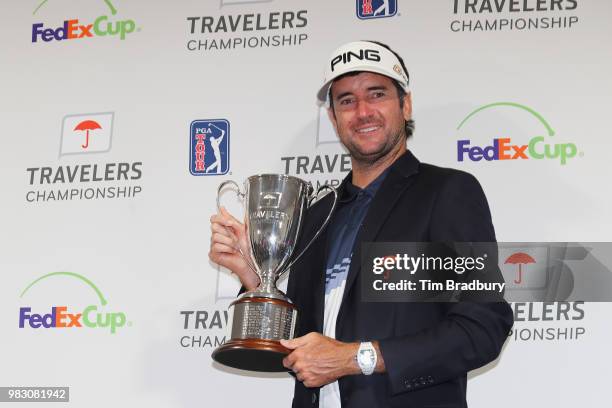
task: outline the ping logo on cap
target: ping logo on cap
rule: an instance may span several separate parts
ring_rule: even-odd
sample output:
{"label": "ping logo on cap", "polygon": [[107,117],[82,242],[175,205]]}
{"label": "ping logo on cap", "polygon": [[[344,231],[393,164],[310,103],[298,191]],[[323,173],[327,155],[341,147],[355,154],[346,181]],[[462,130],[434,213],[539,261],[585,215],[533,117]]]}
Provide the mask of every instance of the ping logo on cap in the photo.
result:
{"label": "ping logo on cap", "polygon": [[346,64],[351,62],[354,58],[361,61],[365,60],[377,62],[381,62],[381,58],[378,50],[370,49],[360,49],[358,54],[352,51],[345,52],[332,58],[331,63],[331,71],[334,72],[335,66],[340,63]]}

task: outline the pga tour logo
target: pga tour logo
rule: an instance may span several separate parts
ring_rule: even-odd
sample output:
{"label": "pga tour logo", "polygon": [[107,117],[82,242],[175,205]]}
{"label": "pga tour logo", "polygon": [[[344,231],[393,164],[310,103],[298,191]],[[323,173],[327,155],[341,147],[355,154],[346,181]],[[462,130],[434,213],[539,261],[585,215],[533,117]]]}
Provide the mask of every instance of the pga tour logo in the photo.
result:
{"label": "pga tour logo", "polygon": [[229,121],[222,119],[217,119],[213,120],[196,120],[191,123],[190,130],[190,173],[195,176],[216,175],[223,175],[228,173],[229,169],[229,146],[230,126]]}
{"label": "pga tour logo", "polygon": [[357,17],[361,19],[383,18],[395,16],[397,12],[397,0],[356,0],[356,7]]}
{"label": "pga tour logo", "polygon": [[110,151],[112,139],[114,112],[103,112],[101,113],[79,114],[73,114],[64,116],[62,123],[60,150],[59,156],[77,154],[97,153]]}

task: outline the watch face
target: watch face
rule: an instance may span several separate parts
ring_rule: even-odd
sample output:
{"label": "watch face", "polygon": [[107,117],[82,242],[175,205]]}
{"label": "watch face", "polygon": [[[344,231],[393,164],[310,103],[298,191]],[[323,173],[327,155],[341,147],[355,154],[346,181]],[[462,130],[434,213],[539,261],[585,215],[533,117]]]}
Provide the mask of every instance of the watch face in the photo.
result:
{"label": "watch face", "polygon": [[373,360],[373,355],[372,350],[360,350],[358,359],[361,364],[368,365],[372,364],[374,359]]}

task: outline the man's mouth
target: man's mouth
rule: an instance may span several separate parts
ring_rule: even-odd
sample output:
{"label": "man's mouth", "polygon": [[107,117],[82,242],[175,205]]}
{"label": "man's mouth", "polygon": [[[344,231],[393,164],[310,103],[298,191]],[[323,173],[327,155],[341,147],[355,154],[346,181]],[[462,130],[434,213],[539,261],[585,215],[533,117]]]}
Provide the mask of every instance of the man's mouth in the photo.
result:
{"label": "man's mouth", "polygon": [[371,126],[363,127],[356,129],[356,132],[362,134],[364,134],[376,131],[382,127],[378,125],[374,125],[376,126]]}

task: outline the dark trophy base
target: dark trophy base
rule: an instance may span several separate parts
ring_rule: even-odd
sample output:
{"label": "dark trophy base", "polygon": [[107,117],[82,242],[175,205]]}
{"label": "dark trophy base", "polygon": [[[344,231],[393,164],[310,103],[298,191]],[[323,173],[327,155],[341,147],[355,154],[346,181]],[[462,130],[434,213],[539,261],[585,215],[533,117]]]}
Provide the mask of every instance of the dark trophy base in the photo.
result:
{"label": "dark trophy base", "polygon": [[261,372],[279,372],[288,371],[283,365],[281,360],[292,351],[280,345],[280,340],[294,338],[297,315],[296,307],[288,301],[274,298],[254,297],[240,297],[230,305],[234,311],[232,323],[231,339],[212,352],[212,358],[219,363],[230,367]]}
{"label": "dark trophy base", "polygon": [[231,367],[246,370],[262,372],[285,372],[289,370],[283,366],[282,360],[289,354],[290,350],[282,346],[279,342],[275,341],[259,339],[245,339],[241,340],[233,339],[214,350],[212,358],[219,363]]}

